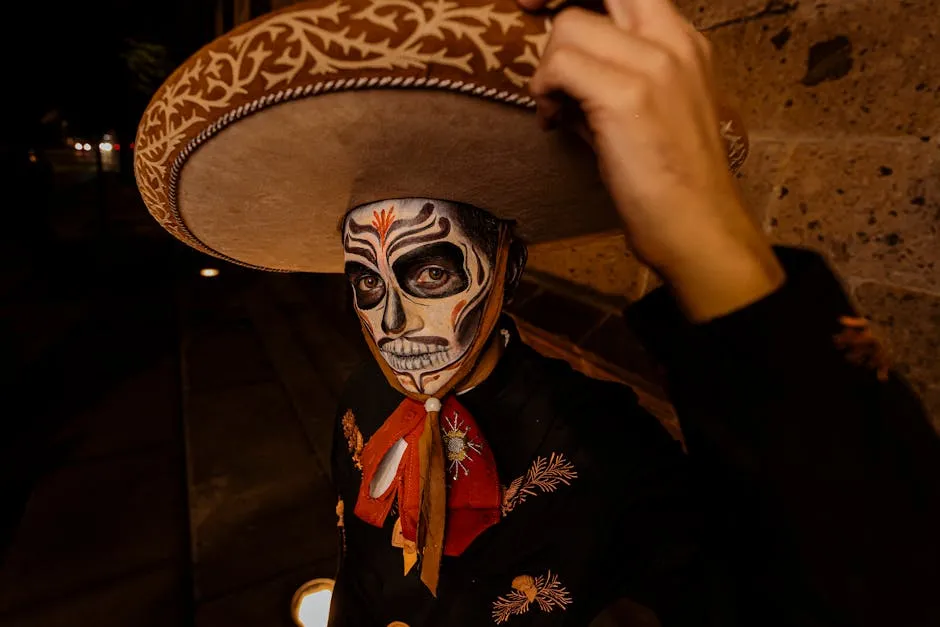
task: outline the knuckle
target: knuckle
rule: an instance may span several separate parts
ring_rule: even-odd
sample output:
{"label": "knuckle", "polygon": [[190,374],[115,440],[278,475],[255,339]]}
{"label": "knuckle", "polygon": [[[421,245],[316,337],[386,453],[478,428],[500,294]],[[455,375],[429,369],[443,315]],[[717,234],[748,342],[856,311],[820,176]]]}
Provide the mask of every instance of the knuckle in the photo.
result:
{"label": "knuckle", "polygon": [[701,37],[699,48],[706,63],[709,64],[713,63],[714,59],[714,47],[712,43],[706,37]]}
{"label": "knuckle", "polygon": [[553,49],[548,62],[554,66],[567,67],[579,57],[580,53],[574,45],[566,42],[559,42]]}
{"label": "knuckle", "polygon": [[695,39],[696,34],[690,32],[687,36],[680,37],[677,42],[674,50],[677,57],[682,62],[687,64],[696,62],[699,57],[699,46]]}
{"label": "knuckle", "polygon": [[617,108],[623,109],[633,113],[635,113],[646,108],[652,102],[653,87],[652,82],[644,77],[634,76],[630,76],[622,79],[616,92],[612,94]]}
{"label": "knuckle", "polygon": [[585,10],[579,7],[568,7],[559,13],[552,21],[552,28],[553,34],[557,37],[559,32],[566,35],[572,30],[575,30],[581,22],[584,16]]}
{"label": "knuckle", "polygon": [[680,63],[676,55],[666,50],[658,50],[650,55],[649,68],[652,77],[661,80],[669,80],[677,73]]}

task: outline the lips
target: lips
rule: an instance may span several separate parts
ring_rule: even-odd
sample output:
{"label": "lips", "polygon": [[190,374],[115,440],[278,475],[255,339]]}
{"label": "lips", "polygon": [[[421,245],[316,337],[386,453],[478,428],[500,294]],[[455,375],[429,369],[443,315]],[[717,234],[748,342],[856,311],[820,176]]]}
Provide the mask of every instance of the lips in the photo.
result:
{"label": "lips", "polygon": [[395,370],[404,371],[422,370],[440,367],[449,363],[449,351],[446,347],[410,342],[402,337],[385,345],[380,351],[390,366]]}

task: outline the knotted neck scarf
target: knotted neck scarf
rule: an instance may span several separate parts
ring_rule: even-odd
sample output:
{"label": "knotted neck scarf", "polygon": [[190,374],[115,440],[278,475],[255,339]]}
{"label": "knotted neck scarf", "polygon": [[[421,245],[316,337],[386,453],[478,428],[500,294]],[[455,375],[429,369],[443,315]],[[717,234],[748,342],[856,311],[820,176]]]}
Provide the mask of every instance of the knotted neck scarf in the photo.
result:
{"label": "knotted neck scarf", "polygon": [[[464,502],[448,510],[448,493],[443,440],[440,417],[442,413],[457,412],[478,438],[482,438],[472,417],[455,399],[455,393],[475,387],[490,373],[504,346],[500,334],[494,332],[502,309],[509,248],[509,229],[501,224],[492,286],[486,298],[479,328],[455,375],[433,395],[410,392],[404,389],[380,353],[368,328],[363,323],[362,328],[367,344],[389,383],[406,398],[368,441],[362,452],[363,476],[355,512],[359,518],[375,526],[382,527],[396,495],[398,499],[404,541],[413,541],[421,561],[421,580],[436,597],[442,553],[459,555],[474,538],[499,520],[501,490],[493,458],[488,446],[480,446],[479,469],[475,468],[474,487],[459,499]],[[390,453],[391,445],[403,439],[407,444],[392,484],[383,494],[373,497],[370,493],[370,485],[383,458]],[[412,567],[406,554],[405,572]]]}

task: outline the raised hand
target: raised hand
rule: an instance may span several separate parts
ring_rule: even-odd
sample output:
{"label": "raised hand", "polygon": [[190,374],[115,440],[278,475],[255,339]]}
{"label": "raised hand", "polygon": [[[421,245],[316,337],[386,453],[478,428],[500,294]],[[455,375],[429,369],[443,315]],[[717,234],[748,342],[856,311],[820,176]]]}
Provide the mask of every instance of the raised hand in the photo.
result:
{"label": "raised hand", "polygon": [[[602,176],[617,206],[629,241],[636,254],[657,270],[671,285],[689,316],[696,320],[706,320],[737,309],[775,290],[783,282],[783,273],[761,231],[744,208],[728,166],[725,146],[719,134],[710,43],[688,23],[668,0],[606,0],[607,16],[577,8],[564,9],[554,20],[552,34],[530,86],[543,127],[572,126],[594,147]],[[540,8],[543,0],[519,0],[525,8]],[[564,102],[576,103],[576,115]]]}

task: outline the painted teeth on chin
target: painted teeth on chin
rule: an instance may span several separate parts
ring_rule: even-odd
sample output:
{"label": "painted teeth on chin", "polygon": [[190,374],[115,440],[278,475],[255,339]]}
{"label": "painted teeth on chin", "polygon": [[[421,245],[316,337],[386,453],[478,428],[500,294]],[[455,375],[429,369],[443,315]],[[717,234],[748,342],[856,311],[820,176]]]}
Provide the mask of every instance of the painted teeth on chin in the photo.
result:
{"label": "painted teeth on chin", "polygon": [[415,351],[407,352],[404,345],[399,346],[391,345],[381,352],[390,366],[397,370],[409,370],[426,369],[443,365],[447,363],[449,351],[445,349],[428,350],[421,352]]}

